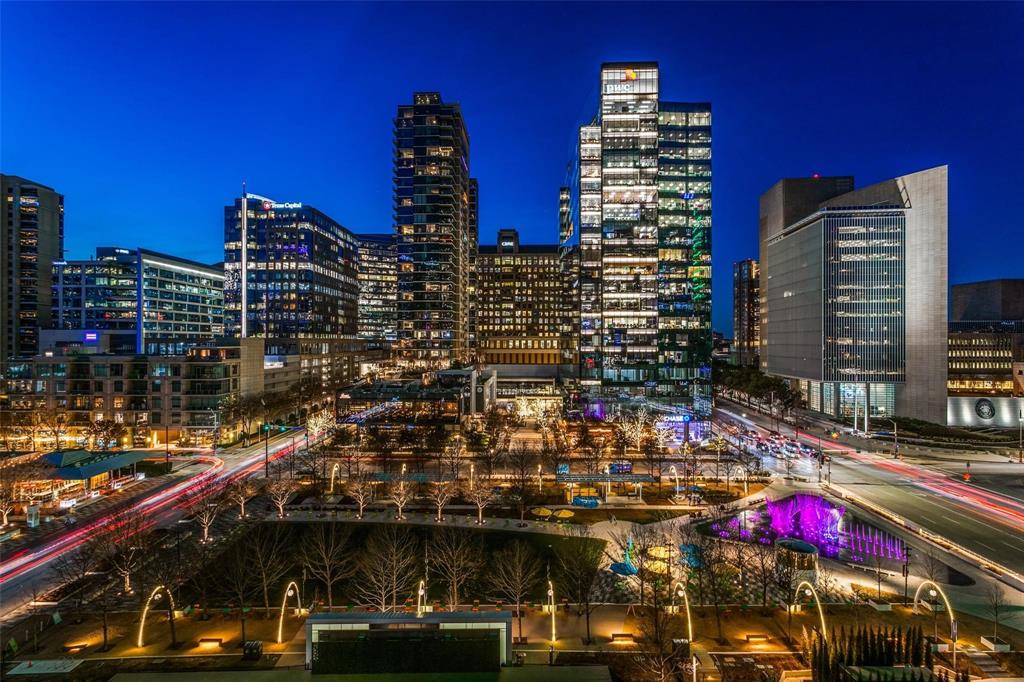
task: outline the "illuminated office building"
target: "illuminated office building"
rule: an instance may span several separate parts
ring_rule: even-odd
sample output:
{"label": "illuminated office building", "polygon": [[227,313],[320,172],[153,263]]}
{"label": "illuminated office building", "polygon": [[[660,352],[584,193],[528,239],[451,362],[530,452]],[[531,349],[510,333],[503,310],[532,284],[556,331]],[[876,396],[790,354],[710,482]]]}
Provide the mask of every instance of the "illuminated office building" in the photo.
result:
{"label": "illuminated office building", "polygon": [[571,335],[571,321],[574,311],[566,294],[565,258],[557,245],[520,245],[517,231],[512,229],[499,230],[497,245],[480,245],[479,254],[478,313],[479,357],[488,364],[501,366],[499,375],[537,375],[562,376],[575,374],[575,340]]}
{"label": "illuminated office building", "polygon": [[13,357],[31,356],[38,352],[39,330],[51,326],[53,263],[62,259],[64,243],[64,197],[51,188],[17,176],[0,175],[0,194],[3,198],[3,215],[0,221],[0,241],[3,245],[2,276],[0,280],[0,361]]}
{"label": "illuminated office building", "polygon": [[224,208],[225,327],[228,334],[241,337],[258,336],[275,339],[355,337],[357,330],[358,284],[358,241],[350,231],[314,207],[301,203],[282,203],[248,193],[245,201],[247,214],[244,218],[248,247],[242,250],[243,198]]}
{"label": "illuminated office building", "polygon": [[397,240],[394,234],[363,234],[357,235],[359,242],[359,265],[358,336],[368,339],[383,339],[391,341],[396,340],[397,318],[397,282],[398,260]]}
{"label": "illuminated office building", "polygon": [[760,334],[759,269],[758,261],[750,258],[734,263],[733,272],[733,340],[731,350],[731,358],[735,364],[746,366],[757,366]]}
{"label": "illuminated office building", "polygon": [[790,380],[802,393],[810,409],[845,418],[860,417],[858,428],[870,428],[870,418],[895,415],[946,423],[947,344],[947,168],[942,166],[854,190],[852,176],[783,179],[762,195],[760,204],[761,326],[760,363],[764,371]]}
{"label": "illuminated office building", "polygon": [[110,331],[120,352],[131,351],[148,354],[183,354],[188,347],[223,335],[223,272],[221,268],[141,249],[97,247],[95,259],[58,262],[54,270],[53,322],[55,328],[65,330]]}
{"label": "illuminated office building", "polygon": [[708,103],[674,103],[660,100],[658,64],[651,62],[603,64],[600,73],[600,109],[593,122],[580,128],[579,152],[580,306],[580,386],[590,394],[608,397],[642,396],[672,405],[702,422],[709,418],[711,403],[711,111]]}
{"label": "illuminated office building", "polygon": [[442,102],[440,92],[416,92],[412,104],[399,105],[394,123],[394,215],[401,259],[398,276],[398,331],[399,347],[407,358],[431,364],[446,365],[449,361],[468,359],[472,354],[470,335],[471,305],[470,296],[477,237],[477,185],[470,175],[469,138],[459,104]]}

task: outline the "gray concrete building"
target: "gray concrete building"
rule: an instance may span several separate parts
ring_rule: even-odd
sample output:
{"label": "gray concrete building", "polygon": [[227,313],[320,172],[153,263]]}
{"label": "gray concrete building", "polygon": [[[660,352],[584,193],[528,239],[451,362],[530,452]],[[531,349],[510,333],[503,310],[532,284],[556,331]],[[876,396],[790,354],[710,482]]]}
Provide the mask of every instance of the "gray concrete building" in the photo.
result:
{"label": "gray concrete building", "polygon": [[64,234],[64,198],[52,188],[17,176],[0,175],[0,194],[3,198],[3,215],[0,221],[0,241],[3,245],[2,275],[0,279],[0,361],[13,357],[27,357],[38,353],[39,329],[51,326],[53,263],[62,259]]}
{"label": "gray concrete building", "polygon": [[801,390],[809,408],[839,417],[860,417],[859,428],[869,428],[870,419],[898,415],[945,424],[947,364],[946,318],[947,302],[947,167],[941,166],[854,190],[852,176],[782,180],[762,195],[760,209],[761,300],[761,368],[768,373],[790,379]]}
{"label": "gray concrete building", "polygon": [[996,279],[983,281],[959,284],[952,287],[951,313],[950,321],[973,321],[986,320],[1015,321],[1024,320],[1024,279]]}

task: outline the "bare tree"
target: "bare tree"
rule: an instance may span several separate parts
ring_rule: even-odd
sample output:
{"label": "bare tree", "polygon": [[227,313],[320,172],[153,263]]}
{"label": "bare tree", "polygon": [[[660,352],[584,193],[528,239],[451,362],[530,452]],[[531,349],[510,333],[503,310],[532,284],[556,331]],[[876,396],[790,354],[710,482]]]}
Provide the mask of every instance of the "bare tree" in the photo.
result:
{"label": "bare tree", "polygon": [[463,586],[473,578],[483,563],[482,547],[479,539],[476,535],[465,530],[452,527],[445,527],[434,530],[429,548],[431,565],[435,568],[447,586],[447,600],[451,611],[457,610]]}
{"label": "bare tree", "polygon": [[224,423],[230,425],[238,424],[242,432],[244,446],[249,447],[251,435],[256,421],[265,414],[265,400],[263,395],[242,396],[236,393],[232,393],[220,403],[220,410]]}
{"label": "bare tree", "polygon": [[219,590],[228,600],[230,606],[237,605],[239,614],[241,634],[241,641],[246,641],[246,606],[257,586],[257,576],[252,570],[249,553],[244,543],[236,543],[216,561],[218,570],[215,574]]}
{"label": "bare tree", "polygon": [[537,556],[527,543],[520,540],[516,540],[497,552],[494,557],[493,569],[489,578],[490,585],[511,603],[515,604],[515,614],[518,620],[519,640],[523,639],[522,624],[522,603],[539,582],[540,572]]}
{"label": "bare tree", "polygon": [[188,508],[193,518],[202,530],[201,542],[205,543],[209,541],[209,531],[216,519],[223,505],[224,500],[211,480],[207,480],[187,494],[183,506]]}
{"label": "bare tree", "polygon": [[568,597],[577,607],[577,614],[585,616],[586,622],[586,644],[592,643],[590,617],[596,606],[592,601],[594,585],[600,573],[603,557],[602,542],[594,540],[590,526],[582,524],[570,526],[568,530],[569,537],[557,545],[556,552],[559,563],[559,581]]}
{"label": "bare tree", "polygon": [[518,509],[521,526],[525,521],[525,509],[529,502],[531,490],[531,475],[535,473],[535,469],[538,460],[536,451],[527,443],[523,441],[517,441],[509,450],[506,458],[512,484],[511,492]]}
{"label": "bare tree", "polygon": [[993,638],[998,637],[998,628],[1001,621],[1010,609],[1010,605],[1006,598],[1002,588],[998,582],[994,580],[990,580],[986,585],[984,595],[986,613],[993,622]]}
{"label": "bare tree", "polygon": [[109,419],[99,419],[88,423],[87,432],[93,442],[93,446],[103,450],[108,450],[113,445],[120,445],[122,439],[126,433],[126,429],[123,423]]}
{"label": "bare tree", "polygon": [[259,489],[255,480],[243,477],[238,479],[230,485],[226,491],[226,495],[229,500],[239,506],[239,519],[245,518],[245,506],[247,501],[257,493]]}
{"label": "bare tree", "polygon": [[63,585],[75,588],[73,592],[76,596],[77,607],[81,608],[84,597],[84,587],[83,583],[86,577],[100,566],[102,557],[98,544],[94,541],[88,541],[70,551],[60,553],[53,563],[53,568]]}
{"label": "bare tree", "polygon": [[0,464],[0,517],[2,521],[0,528],[7,526],[10,514],[14,512],[18,502],[21,498],[21,489],[29,479],[30,468],[26,463],[6,463]]}
{"label": "bare tree", "polygon": [[283,524],[260,524],[246,539],[249,551],[252,569],[256,576],[262,592],[265,614],[270,615],[270,588],[277,583],[285,574],[288,568],[288,563],[285,558],[285,553],[287,546]]}
{"label": "bare tree", "polygon": [[357,579],[355,589],[361,603],[372,606],[382,612],[393,611],[398,607],[400,596],[408,593],[413,587],[415,579],[420,570],[416,537],[406,528],[393,525],[382,525],[374,528],[367,539],[366,546],[357,561]]}
{"label": "bare tree", "polygon": [[34,449],[36,431],[42,429],[48,436],[54,440],[56,451],[62,450],[63,440],[69,425],[69,413],[63,409],[53,407],[44,409],[38,413],[34,412],[29,418],[30,430]]}
{"label": "bare tree", "polygon": [[150,522],[142,510],[133,508],[118,517],[115,522],[108,525],[110,531],[98,536],[101,551],[110,565],[119,577],[125,594],[133,593],[132,578],[141,567],[144,560],[148,558],[153,548],[153,535],[146,530]]}
{"label": "bare tree", "polygon": [[276,508],[278,518],[284,518],[285,514],[284,507],[288,500],[295,491],[297,487],[295,481],[290,478],[273,478],[267,479],[264,483],[264,490]]}
{"label": "bare tree", "polygon": [[778,549],[772,538],[768,537],[759,540],[751,544],[751,564],[754,576],[762,597],[762,607],[767,607],[768,592],[776,577]]}
{"label": "bare tree", "polygon": [[455,482],[451,480],[443,480],[431,483],[429,497],[433,503],[436,509],[436,521],[439,523],[444,520],[443,512],[444,508],[455,494],[457,488]]}
{"label": "bare tree", "polygon": [[392,483],[389,487],[389,497],[396,507],[396,514],[395,518],[398,520],[404,520],[404,516],[403,512],[404,508],[413,497],[413,487],[407,482],[402,480]]}
{"label": "bare tree", "polygon": [[333,597],[335,585],[353,573],[349,544],[350,530],[348,526],[332,522],[316,523],[304,534],[302,544],[302,561],[308,572],[325,586],[328,610],[333,609]]}
{"label": "bare tree", "polygon": [[673,640],[684,635],[681,631],[681,622],[674,618],[658,604],[658,591],[654,591],[653,604],[644,610],[639,623],[642,653],[637,659],[638,666],[649,678],[663,682],[669,682],[679,679],[678,674],[683,663]]}
{"label": "bare tree", "polygon": [[494,493],[488,481],[479,479],[471,480],[469,489],[465,493],[466,497],[476,505],[478,512],[478,516],[477,525],[484,525],[483,512],[493,499]]}
{"label": "bare tree", "polygon": [[373,482],[369,475],[365,474],[358,474],[346,482],[345,493],[355,501],[358,507],[357,518],[362,520],[366,504],[373,498]]}
{"label": "bare tree", "polygon": [[617,423],[617,429],[623,440],[635,450],[639,451],[649,431],[651,426],[649,413],[644,406],[633,412],[628,414],[624,414]]}

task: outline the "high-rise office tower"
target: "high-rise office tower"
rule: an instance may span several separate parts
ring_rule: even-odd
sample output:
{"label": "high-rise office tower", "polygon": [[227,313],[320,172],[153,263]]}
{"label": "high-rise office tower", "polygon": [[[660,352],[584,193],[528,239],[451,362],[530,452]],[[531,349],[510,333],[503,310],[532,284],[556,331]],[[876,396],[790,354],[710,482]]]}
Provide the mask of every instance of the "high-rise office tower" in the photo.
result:
{"label": "high-rise office tower", "polygon": [[467,343],[470,357],[476,357],[478,348],[477,325],[478,306],[477,308],[479,274],[478,267],[479,243],[479,193],[478,181],[474,178],[470,178],[468,195],[469,223],[470,232],[468,250],[467,302],[469,307],[467,325]]}
{"label": "high-rise office tower", "polygon": [[600,73],[600,109],[593,123],[580,128],[579,159],[581,386],[592,394],[645,396],[684,409],[700,422],[709,418],[711,405],[711,114],[709,103],[674,103],[660,100],[658,64],[652,62],[603,64]]}
{"label": "high-rise office tower", "polygon": [[736,365],[757,366],[760,340],[759,266],[757,260],[745,259],[734,264],[733,273],[733,341],[731,350],[732,358]]}
{"label": "high-rise office tower", "polygon": [[51,188],[18,176],[0,175],[0,194],[3,198],[3,215],[0,221],[0,241],[3,245],[3,275],[0,279],[0,361],[13,357],[35,355],[39,349],[39,329],[51,326],[53,263],[61,260],[64,246],[64,197]]}
{"label": "high-rise office tower", "polygon": [[871,417],[903,416],[941,423],[946,422],[947,340],[947,167],[941,166],[853,190],[853,177],[783,179],[762,195],[760,206],[761,328],[760,363],[765,372],[788,379],[801,391],[810,409],[846,418],[859,416],[859,428],[869,427]]}
{"label": "high-rise office tower", "polygon": [[406,357],[430,363],[444,364],[452,360],[468,359],[472,352],[469,339],[471,275],[477,235],[477,185],[470,175],[469,138],[459,104],[443,102],[438,92],[416,92],[412,104],[399,106],[394,123],[394,216],[401,257],[398,282],[399,344]]}
{"label": "high-rise office tower", "polygon": [[120,338],[119,349],[128,348],[140,354],[184,354],[191,345],[223,336],[223,272],[221,268],[147,250],[110,247],[97,247],[95,259],[60,262],[55,267],[53,327],[66,330],[109,331]]}
{"label": "high-rise office tower", "polygon": [[[230,335],[275,338],[331,338],[354,337],[357,331],[358,279],[358,242],[350,231],[314,207],[300,203],[282,203],[247,193],[246,214],[243,219],[241,197],[225,208],[224,219],[225,330]],[[244,222],[247,249],[241,248]]]}
{"label": "high-rise office tower", "polygon": [[521,366],[500,370],[500,375],[563,376],[567,373],[574,374],[575,342],[566,326],[566,319],[573,314],[566,291],[563,256],[558,245],[520,245],[518,232],[512,228],[498,231],[498,244],[481,246],[479,251],[478,312],[479,356],[489,364]]}
{"label": "high-rise office tower", "polygon": [[393,233],[385,234],[363,234],[357,235],[359,242],[359,266],[358,335],[363,338],[394,341],[396,337],[397,323],[397,283],[398,261],[397,239]]}

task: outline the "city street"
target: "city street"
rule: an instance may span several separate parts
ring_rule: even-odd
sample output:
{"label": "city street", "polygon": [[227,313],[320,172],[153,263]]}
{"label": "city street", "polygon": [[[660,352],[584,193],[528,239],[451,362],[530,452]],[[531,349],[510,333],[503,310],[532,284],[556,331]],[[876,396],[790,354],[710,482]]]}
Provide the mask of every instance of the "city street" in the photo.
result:
{"label": "city street", "polygon": [[[892,455],[861,452],[835,441],[822,439],[821,444],[832,458],[820,471],[822,479],[833,483],[907,520],[1004,566],[1019,570],[1024,564],[1024,499],[1019,482],[1024,472],[1019,464],[990,464],[972,465],[984,474],[986,480],[1003,479],[988,490],[962,480],[963,466],[941,458],[930,463],[917,457],[909,460],[895,460]],[[718,407],[718,411],[732,419],[768,431],[771,427],[770,417],[747,412],[745,419],[740,411]],[[814,458],[802,457],[792,467],[792,475],[818,480],[819,468]],[[766,454],[763,458],[767,467],[781,473],[786,472],[783,461]],[[818,448],[818,436],[802,435],[801,441]]]}
{"label": "city street", "polygon": [[219,451],[216,457],[209,455],[201,456],[208,466],[196,469],[191,475],[169,486],[163,486],[145,491],[128,509],[118,508],[84,523],[69,527],[64,532],[48,538],[41,545],[27,548],[5,558],[0,565],[0,622],[19,617],[30,602],[56,587],[56,577],[52,569],[52,562],[60,555],[74,550],[112,522],[116,523],[121,514],[143,511],[151,521],[146,528],[166,526],[185,515],[179,505],[184,495],[202,482],[211,480],[216,488],[222,488],[241,477],[262,474],[265,458],[272,460],[284,456],[304,437],[304,431],[299,430],[273,436],[267,442],[261,441],[244,448],[240,447]]}

